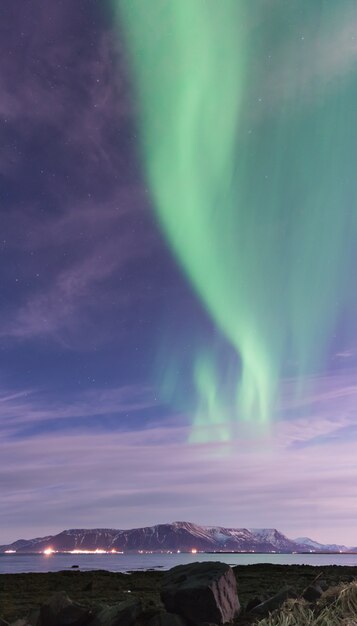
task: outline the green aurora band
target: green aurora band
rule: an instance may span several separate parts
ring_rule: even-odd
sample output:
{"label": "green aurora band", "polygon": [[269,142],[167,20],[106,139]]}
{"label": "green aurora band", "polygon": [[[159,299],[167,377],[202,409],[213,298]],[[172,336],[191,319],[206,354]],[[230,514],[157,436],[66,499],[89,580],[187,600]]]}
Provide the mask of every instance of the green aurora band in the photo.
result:
{"label": "green aurora band", "polygon": [[206,348],[194,357],[193,376],[199,400],[194,423],[193,440],[200,441],[210,438],[230,439],[235,419],[254,420],[255,424],[267,424],[273,418],[279,383],[289,363],[296,380],[296,394],[302,393],[304,379],[324,365],[336,325],[344,309],[351,286],[350,270],[357,229],[355,160],[357,117],[356,43],[353,39],[353,25],[357,19],[357,3],[349,0],[271,0],[115,0],[114,4],[126,41],[136,91],[143,161],[158,221],[175,256],[205,308],[241,362],[232,399],[228,403],[221,397],[215,352]]}

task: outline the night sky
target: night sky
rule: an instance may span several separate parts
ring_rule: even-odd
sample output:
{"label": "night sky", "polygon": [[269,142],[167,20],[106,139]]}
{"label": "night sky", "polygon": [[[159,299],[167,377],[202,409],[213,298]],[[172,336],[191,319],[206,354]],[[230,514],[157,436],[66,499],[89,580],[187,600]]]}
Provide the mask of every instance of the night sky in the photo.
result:
{"label": "night sky", "polygon": [[130,528],[177,520],[234,527],[275,527],[289,535],[356,546],[357,484],[357,293],[356,289],[357,7],[354,0],[220,0],[1,0],[0,11],[0,274],[1,296],[0,321],[0,543],[84,527]]}

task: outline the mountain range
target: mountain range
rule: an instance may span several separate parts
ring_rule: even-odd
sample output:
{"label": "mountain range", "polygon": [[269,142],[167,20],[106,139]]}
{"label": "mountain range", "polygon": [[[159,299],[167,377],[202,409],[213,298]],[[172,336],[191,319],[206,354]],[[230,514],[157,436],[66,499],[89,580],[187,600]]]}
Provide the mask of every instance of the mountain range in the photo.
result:
{"label": "mountain range", "polygon": [[221,551],[254,552],[279,552],[283,553],[302,552],[347,552],[355,550],[345,546],[335,545],[325,545],[314,541],[306,537],[292,540],[287,537],[276,529],[262,529],[228,528],[213,526],[202,526],[187,522],[174,522],[154,526],[127,530],[105,529],[75,529],[65,530],[58,534],[28,540],[20,539],[8,545],[0,545],[0,552],[33,553],[40,553],[48,550],[61,552],[80,551],[175,551],[206,551],[210,552]]}

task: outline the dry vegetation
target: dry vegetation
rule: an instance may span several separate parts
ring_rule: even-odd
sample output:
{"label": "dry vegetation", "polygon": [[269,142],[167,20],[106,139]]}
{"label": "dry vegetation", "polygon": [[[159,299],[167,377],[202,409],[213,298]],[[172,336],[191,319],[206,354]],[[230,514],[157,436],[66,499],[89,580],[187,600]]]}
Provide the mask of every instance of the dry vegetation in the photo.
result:
{"label": "dry vegetation", "polygon": [[288,600],[281,609],[273,613],[268,617],[258,622],[256,626],[357,626],[357,582],[354,582],[330,589],[324,594],[319,602],[314,607],[302,599],[294,600]]}

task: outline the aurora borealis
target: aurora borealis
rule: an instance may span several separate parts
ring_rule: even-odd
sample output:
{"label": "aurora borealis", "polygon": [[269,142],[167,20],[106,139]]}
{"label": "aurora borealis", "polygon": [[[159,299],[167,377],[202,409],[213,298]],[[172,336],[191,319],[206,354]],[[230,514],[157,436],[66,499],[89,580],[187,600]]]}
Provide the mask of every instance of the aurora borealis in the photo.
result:
{"label": "aurora borealis", "polygon": [[356,115],[355,44],[352,36],[331,76],[328,43],[333,39],[341,12],[349,10],[355,19],[357,13],[350,2],[257,2],[172,0],[168,2],[154,0],[144,7],[141,0],[120,0],[116,3],[124,22],[139,102],[138,106],[144,162],[159,222],[174,254],[205,307],[241,362],[227,417],[222,417],[227,398],[220,398],[214,351],[195,355],[194,377],[201,407],[195,422],[200,426],[221,425],[217,433],[229,438],[229,420],[236,418],[263,423],[273,418],[279,380],[287,371],[287,363],[296,379],[296,393],[301,393],[306,377],[323,369],[333,333],[349,297],[352,253],[357,233],[357,216],[353,206],[356,195],[354,151],[356,144]]}
{"label": "aurora borealis", "polygon": [[311,536],[318,541],[356,546],[357,334],[357,221],[356,196],[357,4],[352,0],[49,0],[2,0],[0,51],[0,195],[1,199],[0,276],[0,477],[1,492],[0,545],[22,537],[46,536],[68,528],[133,528],[176,520],[238,528],[276,527],[290,537]]}

